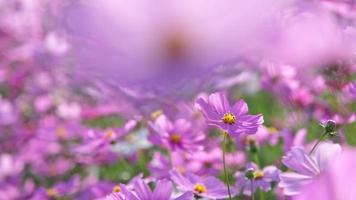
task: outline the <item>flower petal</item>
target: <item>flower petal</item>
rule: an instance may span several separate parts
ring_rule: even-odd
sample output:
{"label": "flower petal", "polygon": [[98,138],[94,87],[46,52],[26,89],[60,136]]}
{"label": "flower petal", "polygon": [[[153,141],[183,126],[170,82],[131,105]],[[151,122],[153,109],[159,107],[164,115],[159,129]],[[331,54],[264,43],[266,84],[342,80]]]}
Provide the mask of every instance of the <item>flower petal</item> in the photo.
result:
{"label": "flower petal", "polygon": [[283,157],[282,161],[284,165],[298,173],[305,175],[312,176],[319,174],[320,170],[317,165],[316,163],[302,148],[298,147],[294,147],[291,151],[288,152],[286,156]]}
{"label": "flower petal", "polygon": [[172,183],[170,181],[164,180],[160,180],[162,181],[157,181],[157,183],[155,189],[153,193],[152,199],[159,200],[169,200],[172,192]]}
{"label": "flower petal", "polygon": [[308,185],[312,180],[312,177],[310,176],[287,172],[280,175],[280,178],[281,180],[279,184],[279,187],[282,187],[284,190],[284,194],[287,195],[296,195],[300,193],[304,186]]}
{"label": "flower petal", "polygon": [[232,112],[236,114],[238,116],[242,114],[244,114],[248,113],[248,107],[245,101],[241,99],[242,100],[237,101],[233,106],[232,108]]}

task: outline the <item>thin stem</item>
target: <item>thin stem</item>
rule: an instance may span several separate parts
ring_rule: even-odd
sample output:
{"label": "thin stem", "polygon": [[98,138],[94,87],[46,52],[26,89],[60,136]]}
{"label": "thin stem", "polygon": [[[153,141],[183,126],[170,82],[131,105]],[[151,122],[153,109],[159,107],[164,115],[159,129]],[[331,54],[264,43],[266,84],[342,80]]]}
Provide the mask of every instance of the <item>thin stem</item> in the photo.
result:
{"label": "thin stem", "polygon": [[261,188],[259,191],[260,200],[264,200],[265,198],[264,192]]}
{"label": "thin stem", "polygon": [[327,134],[328,136],[328,133],[326,132],[322,134],[317,142],[313,147],[309,153],[310,156],[319,144],[324,138]]}
{"label": "thin stem", "polygon": [[223,164],[224,170],[225,180],[227,184],[228,192],[229,196],[229,200],[233,199],[232,198],[230,188],[229,178],[227,172],[226,164],[225,159],[226,148],[227,142],[227,138],[228,134],[227,136],[228,133],[224,133],[223,142]]}
{"label": "thin stem", "polygon": [[259,156],[257,152],[253,153],[253,155],[255,162],[260,169],[262,167],[260,163]]}
{"label": "thin stem", "polygon": [[255,198],[254,197],[253,184],[254,180],[252,178],[251,183],[251,199],[254,200]]}
{"label": "thin stem", "polygon": [[[254,154],[253,152],[253,156],[255,161],[257,165],[260,169],[262,168],[258,153],[259,152],[255,152]],[[260,189],[258,191],[259,195],[259,199],[262,200],[266,199],[265,198],[264,193],[264,191]]]}

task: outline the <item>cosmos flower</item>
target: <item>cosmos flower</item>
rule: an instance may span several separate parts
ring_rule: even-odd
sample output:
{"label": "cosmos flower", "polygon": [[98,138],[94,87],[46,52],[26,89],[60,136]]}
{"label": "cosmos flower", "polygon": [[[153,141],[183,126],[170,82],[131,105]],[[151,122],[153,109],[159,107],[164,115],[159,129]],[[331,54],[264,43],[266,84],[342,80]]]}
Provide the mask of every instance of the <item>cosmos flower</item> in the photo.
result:
{"label": "cosmos flower", "polygon": [[2,99],[0,95],[0,125],[7,125],[15,123],[17,119],[18,114],[15,107],[14,106],[12,102],[6,99]]}
{"label": "cosmos flower", "polygon": [[[208,143],[207,146],[211,145],[216,147],[211,149],[206,149],[202,151],[198,151],[188,157],[189,163],[191,163],[192,167],[188,170],[198,175],[202,175],[208,174],[212,176],[215,176],[219,174],[220,170],[224,169],[223,168],[222,159],[222,151],[220,147],[216,144]],[[238,161],[238,159],[234,159],[234,161]]]}
{"label": "cosmos flower", "polygon": [[[277,199],[355,200],[355,150],[345,146],[341,154],[339,145],[321,143],[312,153],[308,153],[307,136],[313,133],[315,121],[326,121],[322,125],[332,140],[353,144],[352,135],[356,115],[354,111],[356,59],[356,4],[351,0],[320,0],[316,1],[254,0],[243,1],[229,0],[157,0],[153,3],[143,0],[0,0],[0,200],[28,199],[33,200],[73,199],[80,200],[159,200],[226,199],[228,195],[226,184],[219,179],[225,166],[236,173],[237,183],[231,181],[233,194],[252,194],[255,190],[278,195]],[[250,151],[255,145],[266,156],[263,163],[280,163],[279,151],[289,152],[283,159],[283,170],[281,188],[274,187],[280,171],[272,166],[265,167],[248,164],[246,171],[239,170],[253,151],[245,152],[247,142]],[[235,97],[248,95],[250,108],[266,113],[269,119],[265,128],[262,115],[251,115],[244,101],[231,102],[220,92],[199,99],[197,104],[192,103],[192,97],[198,93],[217,89],[230,91]],[[231,141],[216,137],[218,132],[227,132],[237,140]],[[208,124],[221,129],[216,133]],[[121,119],[134,119],[125,123]]]}
{"label": "cosmos flower", "polygon": [[192,192],[196,195],[202,197],[214,199],[223,199],[228,197],[228,192],[227,188],[224,183],[219,180],[215,177],[209,176],[200,177],[191,173],[187,173],[183,175],[176,170],[175,169],[171,171],[171,179],[175,182],[177,186],[181,191],[188,192]]}
{"label": "cosmos flower", "polygon": [[356,100],[356,81],[352,82],[350,82],[345,88],[344,90],[345,96],[349,97],[351,99]]}
{"label": "cosmos flower", "polygon": [[207,99],[202,97],[198,98],[197,103],[207,120],[208,124],[219,128],[226,132],[235,137],[241,134],[255,134],[257,131],[259,126],[264,122],[262,114],[254,115],[248,115],[248,107],[246,103],[242,100],[238,101],[231,107],[224,93],[218,92],[209,95]]}
{"label": "cosmos flower", "polygon": [[[186,171],[192,172],[197,175],[203,176],[207,174],[214,176],[218,176],[223,168],[222,158],[223,152],[220,146],[220,143],[216,143],[210,142],[205,145],[210,148],[200,151],[195,152],[192,154],[187,156],[188,162],[186,166],[190,166]],[[226,165],[230,167],[238,167],[242,164],[245,163],[246,157],[245,153],[240,151],[234,152],[228,152],[226,155]]]}
{"label": "cosmos flower", "polygon": [[273,25],[275,29],[279,29],[274,37],[267,40],[268,46],[273,44],[273,48],[270,52],[268,49],[262,49],[266,55],[265,56],[272,60],[279,60],[306,70],[306,67],[313,66],[307,70],[314,70],[318,68],[322,68],[322,63],[328,62],[336,58],[341,58],[349,56],[351,52],[355,49],[355,45],[354,41],[339,25],[335,19],[335,13],[331,13],[320,8],[320,6],[309,4],[305,1],[297,1],[296,9],[286,9],[275,15],[277,23]]}
{"label": "cosmos flower", "polygon": [[23,160],[15,158],[15,157],[9,154],[0,154],[0,180],[4,179],[7,177],[11,176],[16,175],[22,171],[24,167]]}
{"label": "cosmos flower", "polygon": [[295,133],[288,129],[286,129],[282,131],[282,135],[284,143],[283,145],[284,147],[284,151],[287,152],[293,147],[299,146],[303,147],[304,146],[306,141],[306,137],[308,133],[306,129],[305,130],[304,128],[299,130]]}
{"label": "cosmos flower", "polygon": [[[62,175],[69,171],[69,170],[73,168],[74,164],[72,158],[67,157],[63,155],[64,148],[58,142],[54,141],[45,140],[36,138],[29,140],[27,145],[23,146],[19,155],[18,159],[32,166],[32,172],[39,175],[44,176],[57,176]],[[52,158],[49,160],[48,158]]]}
{"label": "cosmos flower", "polygon": [[74,146],[72,151],[74,152],[77,158],[81,162],[85,163],[100,162],[114,162],[117,158],[117,154],[112,151],[114,151],[113,146],[122,138],[127,134],[135,129],[138,121],[132,120],[128,120],[122,127],[116,128],[109,128],[105,130],[97,129],[89,129],[84,132],[87,134],[84,134],[80,137],[83,139],[82,143],[78,144]]}
{"label": "cosmos flower", "polygon": [[178,119],[172,123],[168,118],[168,117],[162,114],[156,119],[154,123],[150,123],[150,126],[154,132],[149,138],[153,143],[161,145],[173,151],[177,150],[188,151],[195,151],[203,149],[202,142],[204,140],[205,136],[201,131],[193,129],[193,125],[188,121],[184,119]]}
{"label": "cosmos flower", "polygon": [[114,182],[97,180],[96,178],[92,177],[88,177],[82,181],[80,185],[80,190],[76,193],[75,194],[75,199],[97,199],[102,197],[111,192],[114,192],[118,190],[118,186],[113,183]]}
{"label": "cosmos flower", "polygon": [[[122,1],[108,0],[104,2],[97,0],[93,0],[77,3],[73,3],[63,9],[63,23],[73,44],[76,60],[75,71],[78,77],[89,76],[91,80],[110,81],[132,88],[139,89],[144,93],[151,92],[169,94],[185,91],[201,86],[201,82],[207,74],[212,74],[216,68],[225,63],[236,62],[242,54],[252,46],[251,42],[256,43],[266,28],[265,23],[269,22],[272,13],[289,3],[278,0],[225,1],[211,0],[205,2],[184,0],[180,1],[158,1],[159,7],[141,0]],[[134,88],[135,84],[141,87]],[[84,18],[89,21],[80,20]]]}
{"label": "cosmos flower", "polygon": [[279,182],[279,178],[280,170],[274,166],[268,166],[261,170],[258,167],[255,163],[249,163],[246,167],[246,171],[244,172],[237,172],[235,175],[237,180],[236,183],[236,187],[237,187],[239,191],[237,192],[241,192],[246,195],[250,195],[254,193],[257,189],[258,188],[260,188],[266,192],[272,189],[272,183],[277,183]]}
{"label": "cosmos flower", "polygon": [[356,160],[355,156],[356,150],[353,148],[346,148],[334,159],[321,175],[317,178],[309,185],[302,190],[300,195],[296,196],[293,200],[306,200],[311,199],[334,200],[351,200],[356,199],[356,194],[355,190],[356,186],[356,175],[353,171],[356,164]]}
{"label": "cosmos flower", "polygon": [[320,0],[318,1],[317,1],[323,8],[329,11],[334,14],[339,15],[337,16],[344,20],[355,17],[355,6],[353,1],[351,0],[334,1],[326,0]]}
{"label": "cosmos flower", "polygon": [[341,146],[338,144],[334,144],[325,142],[320,144],[314,152],[310,156],[302,147],[295,147],[283,157],[282,162],[286,166],[295,172],[285,172],[280,175],[281,183],[280,181],[279,187],[284,188],[284,195],[295,195],[300,193],[300,191],[321,173],[327,165],[329,161],[339,154],[341,150]]}
{"label": "cosmos flower", "polygon": [[159,179],[168,178],[169,178],[169,172],[172,166],[170,159],[166,157],[160,152],[155,152],[151,161],[148,166],[148,168],[150,171],[152,176]]}
{"label": "cosmos flower", "polygon": [[298,83],[296,75],[297,75],[297,72],[295,68],[291,66],[273,63],[271,62],[270,62],[265,61],[261,62],[260,67],[262,72],[261,79],[262,87],[267,90],[271,91],[275,93],[280,93],[280,89],[284,87],[288,88],[293,89],[297,88],[299,83]]}
{"label": "cosmos flower", "polygon": [[249,135],[240,135],[240,136],[236,138],[236,147],[241,150],[244,150],[249,147],[253,146],[258,147],[263,145],[267,143],[273,146],[277,145],[281,136],[280,131],[273,127],[267,127],[263,125],[259,127],[257,132],[255,133],[257,134]]}
{"label": "cosmos flower", "polygon": [[114,193],[114,192],[102,198],[96,199],[99,200],[125,200],[125,197],[120,194],[122,193]]}
{"label": "cosmos flower", "polygon": [[[141,179],[137,179],[134,184],[134,191],[131,191],[124,186],[125,185],[120,185],[124,197],[123,200],[171,200],[172,190],[172,184],[170,181],[166,180],[160,180],[156,182],[156,185],[154,190],[152,191],[147,183]],[[192,193],[188,192],[175,199],[174,197],[174,200],[191,200],[192,198]]]}
{"label": "cosmos flower", "polygon": [[47,200],[59,198],[65,198],[71,194],[72,194],[78,190],[79,182],[80,178],[77,176],[73,176],[72,178],[67,181],[63,182],[59,182],[49,188],[45,188],[39,187],[36,191],[35,190],[33,195],[30,199],[32,200],[39,199]]}

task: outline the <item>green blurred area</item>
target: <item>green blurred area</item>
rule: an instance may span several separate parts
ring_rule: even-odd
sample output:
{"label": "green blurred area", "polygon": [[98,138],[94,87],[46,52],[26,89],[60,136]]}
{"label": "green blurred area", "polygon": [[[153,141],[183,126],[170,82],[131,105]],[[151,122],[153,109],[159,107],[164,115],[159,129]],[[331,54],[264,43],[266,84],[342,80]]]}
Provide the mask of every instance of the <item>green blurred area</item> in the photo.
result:
{"label": "green blurred area", "polygon": [[151,156],[149,155],[148,151],[144,150],[142,150],[137,153],[135,162],[130,162],[129,160],[125,159],[119,159],[115,164],[111,165],[107,165],[100,167],[99,175],[101,179],[108,180],[118,183],[126,183],[132,178],[142,173],[145,177],[149,176],[150,173],[147,167],[148,162],[151,160]]}
{"label": "green blurred area", "polygon": [[255,114],[257,114],[262,113],[264,117],[264,125],[268,126],[272,126],[272,120],[276,118],[284,118],[285,109],[282,106],[273,96],[272,94],[265,92],[259,92],[253,95],[241,95],[241,99],[242,98],[245,100],[248,105],[250,113]]}
{"label": "green blurred area", "polygon": [[124,119],[119,116],[115,115],[111,115],[109,116],[105,116],[92,119],[84,121],[84,124],[90,127],[100,128],[103,129],[110,128],[114,128],[121,127],[124,123]]}

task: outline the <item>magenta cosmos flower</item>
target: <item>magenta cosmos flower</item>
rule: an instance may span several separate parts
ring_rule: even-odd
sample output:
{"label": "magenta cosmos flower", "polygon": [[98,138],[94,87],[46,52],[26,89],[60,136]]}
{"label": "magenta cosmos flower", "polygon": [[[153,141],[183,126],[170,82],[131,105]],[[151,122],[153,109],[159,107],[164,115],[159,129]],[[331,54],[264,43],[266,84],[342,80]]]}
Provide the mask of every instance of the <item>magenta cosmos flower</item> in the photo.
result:
{"label": "magenta cosmos flower", "polygon": [[197,103],[202,111],[207,120],[210,125],[220,128],[233,136],[238,136],[241,134],[255,134],[257,131],[259,126],[264,122],[262,114],[254,115],[248,115],[248,107],[246,103],[242,100],[238,101],[231,107],[225,95],[221,92],[217,92],[210,95],[206,98],[198,98]]}
{"label": "magenta cosmos flower", "polygon": [[356,164],[356,158],[355,156],[356,150],[347,148],[337,157],[325,170],[324,173],[303,190],[300,195],[299,195],[292,199],[301,200],[317,199],[328,200],[352,200],[356,199],[356,190],[355,192],[356,184],[356,173],[354,173]]}
{"label": "magenta cosmos flower", "polygon": [[345,87],[344,91],[346,92],[344,92],[348,98],[349,97],[351,99],[356,100],[356,81],[352,82],[351,82]]}
{"label": "magenta cosmos flower", "polygon": [[[271,18],[270,11],[282,6],[277,0],[266,0],[262,2],[258,0],[242,1],[230,0],[226,1],[212,0],[205,2],[185,0],[175,1],[157,0],[156,5],[143,0],[118,1],[114,0],[91,0],[86,2],[77,1],[65,7],[62,21],[75,50],[76,66],[74,70],[81,76],[108,81],[126,85],[131,88],[138,83],[144,90],[139,90],[144,92],[162,90],[163,94],[170,93],[176,93],[183,88],[175,86],[189,86],[189,90],[193,88],[193,82],[200,80],[207,80],[200,77],[211,74],[221,63],[230,63],[232,58],[236,58],[245,50],[240,47],[250,47],[250,41],[245,38],[253,38],[255,44],[264,35],[265,29],[263,25]],[[165,90],[174,88],[178,90]],[[89,21],[80,20],[84,18]]]}
{"label": "magenta cosmos flower", "polygon": [[161,145],[173,151],[177,150],[188,151],[195,151],[203,149],[202,142],[206,136],[199,130],[193,129],[192,124],[188,121],[184,119],[180,118],[173,122],[168,119],[165,115],[160,115],[154,122],[149,124],[154,132],[149,138],[151,142]]}
{"label": "magenta cosmos flower", "polygon": [[[258,167],[255,163],[248,163],[245,172],[237,172],[235,176],[237,180],[236,185],[239,191],[246,195],[251,195],[251,190],[253,194],[257,189],[258,188],[260,188],[267,192],[268,191],[272,189],[272,183],[277,183],[279,182],[279,178],[280,170],[274,166],[268,166],[261,170]],[[253,179],[253,184],[252,182]]]}
{"label": "magenta cosmos flower", "polygon": [[[172,200],[170,199],[179,200],[191,200],[193,195],[191,192],[187,192],[176,198],[171,198],[173,187],[172,189],[172,184],[170,181],[166,180],[160,180],[156,182],[156,185],[154,190],[152,191],[149,186],[145,181],[141,179],[137,179],[134,184],[134,190],[129,190],[126,186],[122,185],[118,186],[116,191],[114,191],[112,195],[107,196],[106,200],[161,200]],[[123,195],[118,195],[121,193]]]}
{"label": "magenta cosmos flower", "polygon": [[223,199],[228,198],[228,192],[227,188],[224,183],[217,179],[217,178],[210,176],[200,177],[191,173],[185,173],[185,175],[183,175],[176,170],[172,170],[171,173],[171,178],[177,185],[178,189],[179,189],[185,192],[193,192],[196,196],[203,197],[211,199]]}
{"label": "magenta cosmos flower", "polygon": [[330,159],[332,159],[341,152],[341,147],[339,144],[325,143],[320,144],[314,152],[310,155],[305,150],[300,147],[295,147],[283,157],[282,162],[286,166],[295,172],[286,172],[280,175],[281,183],[278,185],[284,189],[284,194],[292,196],[299,194],[303,187],[307,185],[321,173],[327,165]]}

